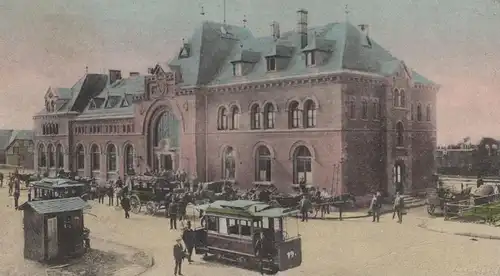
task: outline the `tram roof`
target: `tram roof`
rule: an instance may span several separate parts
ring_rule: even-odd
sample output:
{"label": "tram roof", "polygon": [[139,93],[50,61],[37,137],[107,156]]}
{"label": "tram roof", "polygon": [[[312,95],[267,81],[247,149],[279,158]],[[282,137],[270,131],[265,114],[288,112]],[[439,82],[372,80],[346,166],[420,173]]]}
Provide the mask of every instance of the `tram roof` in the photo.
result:
{"label": "tram roof", "polygon": [[286,208],[274,207],[263,202],[254,201],[246,200],[236,200],[234,201],[216,201],[212,203],[197,206],[196,209],[205,211],[208,214],[214,214],[224,216],[224,215],[250,218],[259,217],[271,217],[273,218],[289,216],[298,213],[298,210],[291,208]]}
{"label": "tram roof", "polygon": [[85,186],[83,183],[76,181],[68,179],[58,178],[45,178],[39,181],[33,182],[33,186],[36,187],[52,189],[57,188],[65,188],[76,187]]}

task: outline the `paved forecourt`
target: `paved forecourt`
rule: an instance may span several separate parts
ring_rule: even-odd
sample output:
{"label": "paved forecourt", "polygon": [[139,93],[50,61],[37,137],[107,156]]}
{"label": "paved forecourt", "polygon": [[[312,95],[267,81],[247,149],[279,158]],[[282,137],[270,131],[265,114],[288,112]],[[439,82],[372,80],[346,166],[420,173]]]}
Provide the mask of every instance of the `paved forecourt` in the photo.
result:
{"label": "paved forecourt", "polygon": [[[309,275],[326,276],[337,275],[354,276],[379,275],[387,276],[404,274],[409,275],[457,275],[478,276],[499,275],[500,265],[497,257],[500,253],[500,242],[491,240],[472,241],[471,238],[439,233],[418,227],[423,222],[430,220],[423,209],[410,211],[402,226],[391,219],[391,214],[383,216],[380,223],[372,223],[370,218],[354,219],[342,221],[312,220],[306,223],[298,222],[291,223],[298,226],[303,240],[303,265],[297,268],[281,274],[286,275]],[[123,213],[119,208],[96,204],[92,202],[93,208],[85,218],[86,225],[91,229],[93,236],[138,248],[155,256],[155,266],[144,275],[152,276],[173,273],[172,247],[176,238],[180,236],[181,231],[170,231],[166,218],[132,214],[129,220],[124,219]],[[1,214],[14,223],[2,224],[1,231],[3,236],[0,244],[4,256],[15,255],[6,259],[22,264],[22,244],[11,244],[8,235],[22,235],[22,229],[20,225],[21,215],[6,206],[9,200],[5,189],[0,189]],[[185,263],[183,273],[190,276],[203,275],[255,275],[257,273],[214,263],[206,263],[195,257],[196,263],[189,265]],[[9,275],[2,272],[0,267],[0,275]]]}

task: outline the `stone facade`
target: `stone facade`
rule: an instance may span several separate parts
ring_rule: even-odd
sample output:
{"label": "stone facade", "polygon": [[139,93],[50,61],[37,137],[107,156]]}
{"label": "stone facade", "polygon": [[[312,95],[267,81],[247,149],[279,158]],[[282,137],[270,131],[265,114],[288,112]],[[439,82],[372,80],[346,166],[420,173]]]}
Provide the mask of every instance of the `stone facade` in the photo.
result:
{"label": "stone facade", "polygon": [[[335,192],[348,191],[359,195],[376,190],[394,193],[395,182],[401,182],[407,190],[421,189],[428,185],[435,170],[434,154],[436,146],[436,94],[439,87],[410,69],[403,62],[394,58],[355,27],[347,23],[326,26],[324,30],[309,30],[310,37],[303,38],[304,32],[288,32],[280,37],[279,28],[273,28],[273,39],[268,42],[272,52],[254,45],[252,49],[243,46],[264,41],[253,39],[244,28],[207,22],[182,47],[178,57],[168,64],[157,64],[146,77],[135,74],[123,80],[120,71],[112,70],[109,75],[88,74],[70,89],[50,87],[45,96],[46,108],[34,117],[36,138],[35,166],[55,172],[57,167],[77,171],[82,175],[93,175],[101,179],[113,179],[126,174],[131,168],[140,173],[148,169],[183,169],[203,181],[233,179],[246,188],[255,183],[272,183],[285,192],[303,177],[306,182]],[[371,61],[362,66],[358,62],[363,57]],[[213,45],[199,42],[209,36]],[[344,42],[346,49],[338,50],[338,42]],[[53,150],[54,162],[46,162]],[[308,53],[316,53],[313,59]]]}

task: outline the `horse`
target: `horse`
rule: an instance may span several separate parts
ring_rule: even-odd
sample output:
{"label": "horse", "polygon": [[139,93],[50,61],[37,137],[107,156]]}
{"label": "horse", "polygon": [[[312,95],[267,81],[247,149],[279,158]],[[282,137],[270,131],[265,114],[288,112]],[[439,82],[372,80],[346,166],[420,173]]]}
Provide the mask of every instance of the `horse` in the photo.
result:
{"label": "horse", "polygon": [[331,206],[338,208],[339,212],[339,220],[342,220],[343,209],[345,208],[347,204],[354,206],[356,202],[355,196],[353,194],[349,193],[345,193],[340,195],[327,198],[322,198],[320,202],[320,206],[316,207],[316,215],[320,208],[321,208],[322,213],[322,217],[326,211],[326,209],[320,207]]}

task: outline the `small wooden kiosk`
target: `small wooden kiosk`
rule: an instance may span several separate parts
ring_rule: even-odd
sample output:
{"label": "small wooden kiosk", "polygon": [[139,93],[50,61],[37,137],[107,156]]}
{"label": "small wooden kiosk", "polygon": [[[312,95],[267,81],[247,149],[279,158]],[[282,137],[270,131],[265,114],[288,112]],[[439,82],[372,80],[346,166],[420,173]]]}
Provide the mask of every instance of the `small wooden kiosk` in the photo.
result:
{"label": "small wooden kiosk", "polygon": [[60,260],[71,257],[82,256],[85,252],[89,231],[84,226],[83,210],[90,207],[85,201],[78,197],[66,198],[36,201],[26,202],[18,208],[24,212],[23,222],[24,226],[24,258],[41,262],[51,262]]}

